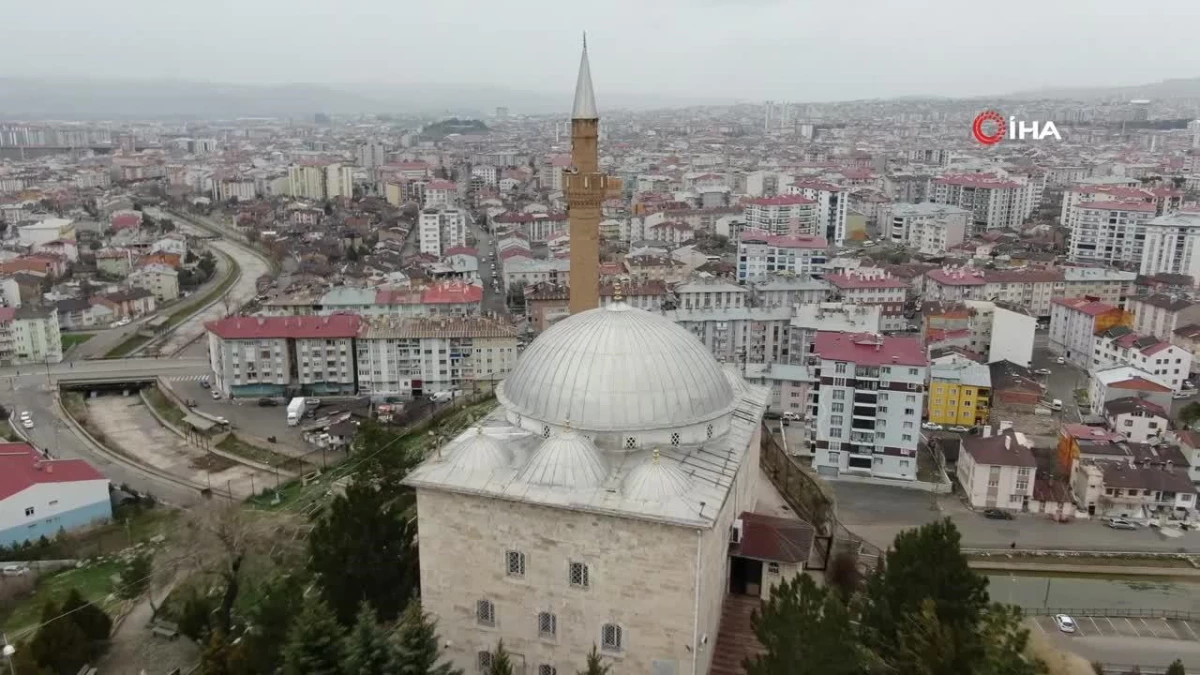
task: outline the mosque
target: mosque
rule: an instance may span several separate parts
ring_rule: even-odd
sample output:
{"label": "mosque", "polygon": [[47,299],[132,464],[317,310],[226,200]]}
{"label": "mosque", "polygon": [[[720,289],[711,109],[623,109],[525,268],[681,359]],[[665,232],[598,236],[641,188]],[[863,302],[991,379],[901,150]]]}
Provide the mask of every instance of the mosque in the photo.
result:
{"label": "mosque", "polygon": [[405,480],[417,493],[423,607],[436,618],[446,656],[467,673],[482,672],[501,638],[520,671],[532,675],[563,675],[581,670],[593,644],[613,662],[613,672],[659,675],[709,674],[731,570],[731,540],[737,543],[744,513],[753,510],[759,477],[760,429],[770,390],[747,384],[735,369],[723,367],[695,337],[668,319],[631,307],[619,300],[598,309],[598,249],[595,245],[600,202],[616,181],[600,174],[596,158],[598,121],[585,42],[573,110],[573,162],[568,188],[571,224],[571,314],[531,343],[508,378],[497,387],[498,409],[435,452]]}

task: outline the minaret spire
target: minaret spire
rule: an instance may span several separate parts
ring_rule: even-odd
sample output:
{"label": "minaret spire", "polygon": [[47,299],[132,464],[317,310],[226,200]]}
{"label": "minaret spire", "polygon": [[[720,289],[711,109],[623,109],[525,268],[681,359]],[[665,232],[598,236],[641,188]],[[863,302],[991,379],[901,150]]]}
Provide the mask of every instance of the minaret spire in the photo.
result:
{"label": "minaret spire", "polygon": [[586,37],[586,31],[583,35],[583,45],[572,114],[572,119],[599,119],[592,82],[588,57]]}

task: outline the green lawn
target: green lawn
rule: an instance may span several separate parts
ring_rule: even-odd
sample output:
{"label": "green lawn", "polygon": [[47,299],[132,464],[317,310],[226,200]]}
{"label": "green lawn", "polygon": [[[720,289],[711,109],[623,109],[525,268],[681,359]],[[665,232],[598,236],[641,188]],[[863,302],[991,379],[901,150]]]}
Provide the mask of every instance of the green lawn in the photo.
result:
{"label": "green lawn", "polygon": [[48,601],[61,602],[72,588],[77,588],[88,601],[98,602],[108,612],[116,602],[105,602],[117,585],[115,579],[122,567],[117,560],[107,560],[76,569],[69,569],[41,578],[32,596],[16,604],[0,624],[5,634],[13,641],[25,638],[37,626],[44,604]]}
{"label": "green lawn", "polygon": [[61,338],[63,352],[73,347],[84,343],[94,337],[96,333],[85,333],[74,332],[70,333],[62,333]]}
{"label": "green lawn", "polygon": [[144,391],[146,399],[156,412],[169,422],[175,425],[179,426],[186,414],[182,409],[160,391],[156,388],[149,388]]}

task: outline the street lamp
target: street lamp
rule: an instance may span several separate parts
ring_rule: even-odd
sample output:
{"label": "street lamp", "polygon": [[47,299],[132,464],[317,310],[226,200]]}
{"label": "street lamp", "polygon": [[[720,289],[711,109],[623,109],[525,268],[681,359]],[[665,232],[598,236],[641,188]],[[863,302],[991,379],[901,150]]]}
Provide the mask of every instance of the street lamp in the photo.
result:
{"label": "street lamp", "polygon": [[8,663],[10,672],[11,675],[16,675],[15,668],[12,659],[17,649],[12,644],[8,643],[6,634],[4,636],[4,644],[2,648],[2,652],[3,656]]}

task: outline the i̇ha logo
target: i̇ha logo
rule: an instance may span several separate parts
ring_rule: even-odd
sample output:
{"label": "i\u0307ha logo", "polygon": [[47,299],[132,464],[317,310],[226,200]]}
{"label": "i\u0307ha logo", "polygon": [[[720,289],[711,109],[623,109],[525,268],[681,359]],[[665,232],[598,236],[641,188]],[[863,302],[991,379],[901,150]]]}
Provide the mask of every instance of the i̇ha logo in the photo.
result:
{"label": "i\u0307ha logo", "polygon": [[1044,122],[1019,120],[1011,116],[1006,119],[998,112],[989,110],[981,113],[973,120],[972,132],[976,140],[982,144],[989,146],[994,145],[1005,139],[1014,140],[1041,140],[1051,137],[1058,141],[1062,139],[1053,121]]}

